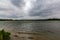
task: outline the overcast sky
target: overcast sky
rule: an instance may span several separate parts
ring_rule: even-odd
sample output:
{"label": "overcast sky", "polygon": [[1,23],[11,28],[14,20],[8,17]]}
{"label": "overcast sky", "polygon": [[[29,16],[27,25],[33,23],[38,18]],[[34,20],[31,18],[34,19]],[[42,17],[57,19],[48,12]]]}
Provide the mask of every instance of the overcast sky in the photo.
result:
{"label": "overcast sky", "polygon": [[60,0],[0,0],[0,18],[9,18],[22,19],[39,19],[52,18],[60,18]]}

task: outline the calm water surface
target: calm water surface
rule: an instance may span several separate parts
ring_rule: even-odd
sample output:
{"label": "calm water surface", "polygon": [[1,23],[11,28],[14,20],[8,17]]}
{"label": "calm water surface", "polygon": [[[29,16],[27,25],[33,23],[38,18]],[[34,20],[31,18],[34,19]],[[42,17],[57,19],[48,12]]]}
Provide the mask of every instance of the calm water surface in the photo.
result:
{"label": "calm water surface", "polygon": [[[0,29],[5,29],[6,30],[14,33],[15,32],[31,32],[36,33],[34,32],[41,33],[41,35],[39,35],[43,38],[45,37],[49,39],[46,39],[47,40],[60,40],[60,21],[0,21]],[[46,40],[44,39],[40,39],[42,40]],[[26,40],[28,40],[27,38]],[[20,40],[20,39],[19,38],[19,40]],[[29,38],[29,40],[30,40],[30,39]],[[43,37],[42,37],[42,36],[43,36]]]}

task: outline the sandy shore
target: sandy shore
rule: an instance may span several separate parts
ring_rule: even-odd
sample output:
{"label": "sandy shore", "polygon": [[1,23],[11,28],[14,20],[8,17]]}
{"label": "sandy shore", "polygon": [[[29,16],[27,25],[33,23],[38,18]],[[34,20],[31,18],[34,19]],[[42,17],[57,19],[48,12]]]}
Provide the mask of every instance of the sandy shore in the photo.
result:
{"label": "sandy shore", "polygon": [[11,34],[11,40],[54,40],[54,38],[49,38],[47,34],[43,34],[35,33],[27,33],[23,32],[19,32],[15,34]]}
{"label": "sandy shore", "polygon": [[12,38],[9,40],[59,40],[60,38],[57,36],[51,36],[55,34],[51,32],[50,34],[49,32],[47,33],[39,32],[41,33],[33,32],[23,32],[25,31],[20,32],[13,30],[5,30],[11,33],[10,37]]}

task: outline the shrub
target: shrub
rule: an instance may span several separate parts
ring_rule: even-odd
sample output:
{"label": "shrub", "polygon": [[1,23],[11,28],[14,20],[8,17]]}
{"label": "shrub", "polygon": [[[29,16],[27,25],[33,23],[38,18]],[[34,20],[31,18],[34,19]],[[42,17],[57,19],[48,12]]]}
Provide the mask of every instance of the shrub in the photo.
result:
{"label": "shrub", "polygon": [[1,30],[0,33],[0,40],[9,40],[10,38],[10,33],[8,32],[3,31],[5,30]]}

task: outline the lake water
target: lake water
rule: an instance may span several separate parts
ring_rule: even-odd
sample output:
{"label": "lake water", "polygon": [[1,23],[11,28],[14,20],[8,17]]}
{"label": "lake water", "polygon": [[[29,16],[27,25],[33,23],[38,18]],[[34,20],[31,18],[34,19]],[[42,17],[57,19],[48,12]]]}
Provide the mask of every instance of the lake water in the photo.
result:
{"label": "lake water", "polygon": [[[16,32],[31,32],[31,33],[40,33],[41,35],[40,36],[43,38],[44,37],[46,36],[47,39],[46,40],[60,40],[60,21],[0,21],[0,29],[4,29],[13,33],[16,33]],[[18,40],[20,40],[19,38]],[[42,38],[41,40],[43,40]],[[42,37],[42,36],[44,36]],[[28,39],[27,39],[28,40]],[[45,40],[45,39],[44,40]]]}

